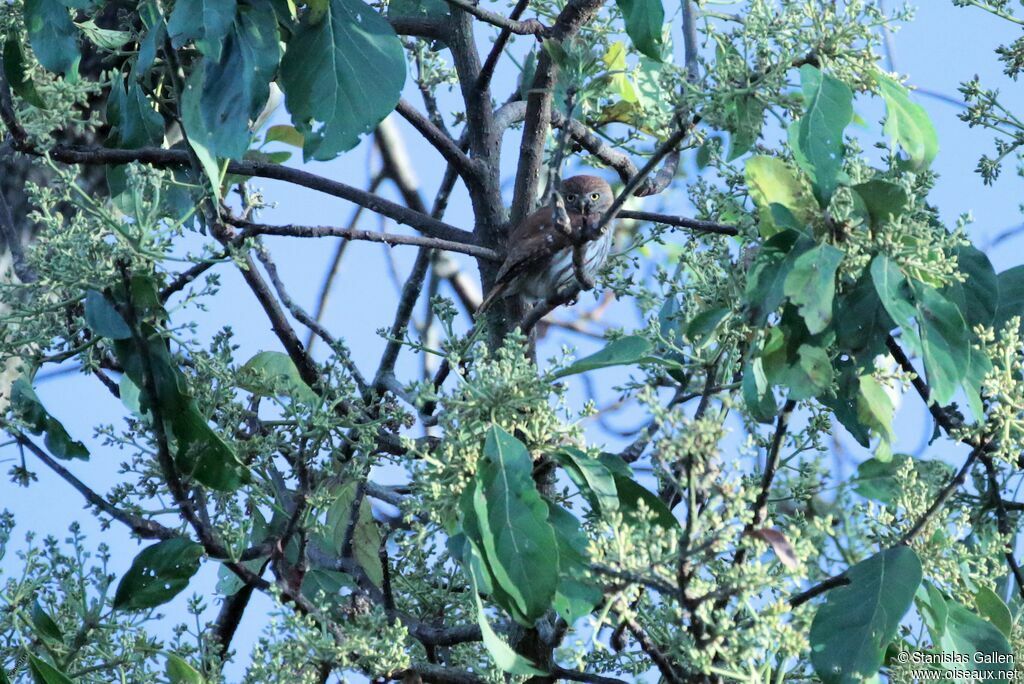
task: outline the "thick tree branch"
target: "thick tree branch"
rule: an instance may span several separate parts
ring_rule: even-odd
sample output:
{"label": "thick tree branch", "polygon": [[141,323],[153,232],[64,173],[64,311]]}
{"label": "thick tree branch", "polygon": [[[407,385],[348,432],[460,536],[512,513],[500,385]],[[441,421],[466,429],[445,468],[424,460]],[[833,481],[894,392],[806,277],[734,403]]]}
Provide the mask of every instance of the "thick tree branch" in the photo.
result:
{"label": "thick tree branch", "polygon": [[539,38],[544,38],[550,34],[551,29],[534,19],[520,21],[480,7],[471,0],[445,0],[451,5],[465,11],[480,20],[491,25],[517,35],[533,35]]}
{"label": "thick tree branch", "polygon": [[444,132],[438,128],[425,116],[417,110],[406,100],[400,99],[396,107],[396,111],[426,139],[463,178],[468,186],[480,184],[480,165],[466,155],[455,141]]}

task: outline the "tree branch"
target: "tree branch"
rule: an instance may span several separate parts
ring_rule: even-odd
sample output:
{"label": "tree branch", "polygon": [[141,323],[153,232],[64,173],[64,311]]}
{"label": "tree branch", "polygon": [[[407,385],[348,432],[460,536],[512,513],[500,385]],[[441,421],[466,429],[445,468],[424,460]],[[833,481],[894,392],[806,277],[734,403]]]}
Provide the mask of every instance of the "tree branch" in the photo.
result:
{"label": "tree branch", "polygon": [[451,5],[465,11],[480,20],[516,35],[534,35],[540,39],[548,36],[552,30],[535,19],[520,21],[507,17],[499,13],[493,12],[480,7],[470,0],[445,0]]}

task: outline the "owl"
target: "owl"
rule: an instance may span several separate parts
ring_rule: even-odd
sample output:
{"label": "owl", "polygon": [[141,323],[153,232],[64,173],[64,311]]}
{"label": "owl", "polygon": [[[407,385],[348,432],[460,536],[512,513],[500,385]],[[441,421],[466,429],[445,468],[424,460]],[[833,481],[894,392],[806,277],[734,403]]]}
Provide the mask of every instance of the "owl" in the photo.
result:
{"label": "owl", "polygon": [[574,257],[579,261],[581,275],[591,281],[606,259],[610,250],[613,236],[608,226],[599,229],[601,219],[614,201],[612,189],[604,179],[590,175],[577,175],[563,181],[559,187],[571,229],[567,234],[556,221],[551,207],[545,206],[532,213],[510,232],[506,257],[496,277],[493,287],[478,309],[478,313],[484,312],[500,298],[517,295],[536,301],[545,299],[571,285],[577,278],[573,263]]}

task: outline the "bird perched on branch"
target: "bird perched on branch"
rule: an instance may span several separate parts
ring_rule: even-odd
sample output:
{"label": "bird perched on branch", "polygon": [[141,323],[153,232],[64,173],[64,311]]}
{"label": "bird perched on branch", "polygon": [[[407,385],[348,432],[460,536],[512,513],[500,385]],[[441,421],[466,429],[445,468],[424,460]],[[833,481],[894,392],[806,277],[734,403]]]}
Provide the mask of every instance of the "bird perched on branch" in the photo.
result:
{"label": "bird perched on branch", "polygon": [[577,175],[563,181],[551,204],[534,211],[510,232],[506,257],[496,277],[495,284],[477,310],[479,315],[504,296],[520,295],[533,300],[542,300],[554,295],[577,281],[582,289],[593,288],[593,278],[608,256],[613,238],[610,226],[600,226],[602,217],[615,200],[612,189],[604,179],[590,175]]}

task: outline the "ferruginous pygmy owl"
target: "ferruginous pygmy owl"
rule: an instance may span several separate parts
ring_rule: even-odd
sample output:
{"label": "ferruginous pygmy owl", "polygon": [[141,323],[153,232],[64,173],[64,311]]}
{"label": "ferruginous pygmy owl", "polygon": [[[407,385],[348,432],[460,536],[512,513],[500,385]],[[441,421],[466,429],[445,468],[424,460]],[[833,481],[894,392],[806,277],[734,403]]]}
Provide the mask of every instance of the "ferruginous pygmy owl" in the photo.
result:
{"label": "ferruginous pygmy owl", "polygon": [[614,201],[612,189],[604,179],[590,175],[577,175],[563,181],[559,188],[569,220],[570,232],[566,232],[556,219],[557,214],[549,205],[536,210],[510,232],[506,257],[496,277],[495,284],[478,309],[478,313],[485,311],[498,299],[519,294],[531,300],[541,300],[554,295],[578,280],[573,261],[575,247],[577,260],[581,258],[579,273],[591,281],[608,256],[613,239],[612,230],[608,225],[595,234],[601,219]]}

